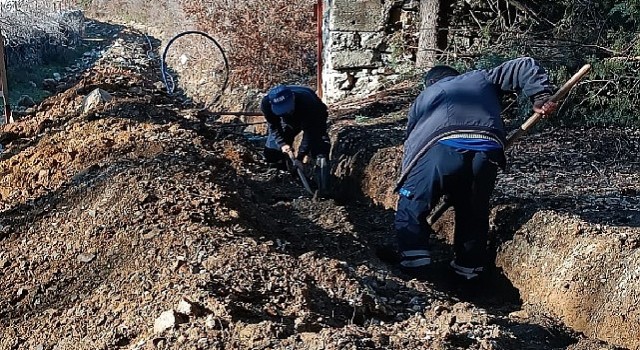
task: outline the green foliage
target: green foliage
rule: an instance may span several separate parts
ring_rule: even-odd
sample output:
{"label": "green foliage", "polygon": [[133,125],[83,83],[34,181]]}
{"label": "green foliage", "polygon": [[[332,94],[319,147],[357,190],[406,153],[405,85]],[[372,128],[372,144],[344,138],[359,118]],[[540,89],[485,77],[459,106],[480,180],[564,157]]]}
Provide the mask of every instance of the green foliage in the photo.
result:
{"label": "green foliage", "polygon": [[90,50],[98,45],[93,42],[88,42],[81,45],[61,51],[57,51],[56,55],[48,56],[44,63],[25,66],[7,66],[7,72],[9,96],[9,104],[14,107],[22,95],[28,95],[37,103],[49,96],[49,92],[42,89],[42,83],[44,79],[53,78],[54,73],[62,73],[66,67],[72,64],[82,57],[84,52]]}
{"label": "green foliage", "polygon": [[77,6],[81,8],[86,10],[87,9],[90,7],[93,1],[91,0],[77,0],[76,2]]}
{"label": "green foliage", "polygon": [[50,78],[55,71],[50,69],[43,68],[27,67],[29,68],[24,68],[19,71],[15,70],[9,70],[7,73],[9,89],[9,103],[11,106],[15,106],[22,95],[28,95],[37,103],[41,101],[49,95],[46,91],[38,88],[38,83],[42,82],[45,78]]}
{"label": "green foliage", "polygon": [[413,76],[420,75],[420,72],[412,62],[413,54],[406,54],[412,51],[411,46],[417,46],[415,36],[407,35],[407,31],[397,31],[388,37],[386,42],[387,50],[389,53],[385,59],[385,64],[396,72],[404,77],[408,78]]}
{"label": "green foliage", "polygon": [[636,63],[610,59],[606,60],[594,61],[592,65],[592,71],[586,81],[575,91],[566,108],[563,108],[562,115],[563,121],[569,124],[584,123],[588,125],[640,125],[640,119],[637,110],[640,105],[640,92],[638,88],[640,84],[640,78],[637,73],[640,68],[640,61]]}
{"label": "green foliage", "polygon": [[640,0],[628,0],[626,1],[620,1],[615,3],[612,7],[609,13],[609,17],[613,18],[618,23],[634,25],[640,21]]}
{"label": "green foliage", "polygon": [[[640,22],[640,0],[589,0],[581,1],[565,0],[546,2],[544,6],[533,6],[534,1],[522,0],[521,3],[530,4],[529,9],[519,8],[505,11],[509,6],[509,1],[488,2],[477,0],[457,2],[450,25],[449,46],[446,57],[457,57],[444,62],[464,71],[477,68],[491,68],[506,60],[523,56],[533,56],[549,73],[554,83],[560,86],[586,63],[592,64],[592,70],[564,101],[559,113],[549,122],[566,125],[640,125],[640,115],[636,112],[640,106],[640,34],[637,29]],[[521,98],[507,113],[509,118],[524,119],[531,114],[530,102],[525,98]]]}

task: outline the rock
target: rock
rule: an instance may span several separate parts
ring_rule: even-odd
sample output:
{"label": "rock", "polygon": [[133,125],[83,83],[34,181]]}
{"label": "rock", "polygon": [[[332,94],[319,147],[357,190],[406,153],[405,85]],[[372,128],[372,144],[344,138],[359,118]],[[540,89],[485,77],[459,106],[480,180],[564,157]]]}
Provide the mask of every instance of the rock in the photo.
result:
{"label": "rock", "polygon": [[508,315],[510,319],[528,319],[530,316],[528,312],[524,310],[519,310],[509,313],[509,315]]}
{"label": "rock", "polygon": [[186,263],[186,258],[183,256],[178,256],[174,262],[172,266],[172,267],[174,271],[177,270]]}
{"label": "rock", "polygon": [[199,304],[189,300],[184,297],[179,303],[176,308],[176,312],[189,316],[193,316],[198,317],[204,315],[208,313],[205,307]]}
{"label": "rock", "polygon": [[39,180],[43,180],[47,178],[49,175],[49,169],[43,169],[38,172],[38,178]]}
{"label": "rock", "polygon": [[42,88],[47,91],[52,92],[56,92],[57,84],[57,82],[53,79],[44,79],[42,83]]}
{"label": "rock", "polygon": [[53,79],[57,81],[63,80],[62,79],[62,78],[61,74],[56,72],[57,73],[53,73]]}
{"label": "rock", "polygon": [[164,82],[160,81],[158,81],[153,84],[156,89],[159,90],[163,90],[165,89],[165,85]]}
{"label": "rock", "polygon": [[368,32],[361,34],[361,42],[360,44],[362,48],[376,50],[380,49],[384,42],[384,35],[380,32]]}
{"label": "rock", "polygon": [[30,108],[28,107],[33,107],[35,104],[34,100],[31,97],[27,95],[22,95],[18,101],[17,104],[18,106],[25,107]]}
{"label": "rock", "polygon": [[205,327],[213,329],[219,326],[219,320],[218,318],[213,316],[214,315],[210,315],[206,318],[205,323]]}
{"label": "rock", "polygon": [[376,68],[381,65],[380,57],[372,50],[354,51],[346,50],[342,51],[332,52],[329,63],[332,69],[339,70],[364,68]]}
{"label": "rock", "polygon": [[174,327],[179,324],[184,323],[187,321],[186,315],[181,314],[173,310],[169,310],[164,312],[155,320],[154,325],[154,333],[161,333],[166,330]]}
{"label": "rock", "polygon": [[19,300],[23,299],[28,293],[28,290],[25,288],[19,288],[16,293],[16,299]]}
{"label": "rock", "polygon": [[107,92],[101,89],[95,89],[86,96],[83,101],[82,108],[83,113],[87,113],[92,110],[105,103],[112,100],[112,96]]}
{"label": "rock", "polygon": [[446,307],[441,305],[439,305],[434,308],[434,312],[438,315],[442,314],[443,312],[447,312],[450,310]]}
{"label": "rock", "polygon": [[85,263],[88,263],[94,260],[96,256],[94,255],[96,254],[86,253],[82,253],[77,256],[78,261]]}
{"label": "rock", "polygon": [[73,82],[65,82],[58,84],[56,87],[56,91],[58,92],[66,90],[70,88],[74,85]]}
{"label": "rock", "polygon": [[360,37],[357,33],[353,32],[331,32],[332,48],[333,52],[334,51],[354,49],[360,49]]}
{"label": "rock", "polygon": [[381,29],[384,23],[385,17],[384,1],[364,1],[342,0],[335,0],[332,6],[332,14],[329,18],[329,29],[333,31],[353,31],[362,32],[377,31]]}
{"label": "rock", "polygon": [[348,73],[347,72],[345,81],[340,84],[339,89],[342,90],[350,90],[354,87],[356,82],[356,78],[353,75],[353,74]]}

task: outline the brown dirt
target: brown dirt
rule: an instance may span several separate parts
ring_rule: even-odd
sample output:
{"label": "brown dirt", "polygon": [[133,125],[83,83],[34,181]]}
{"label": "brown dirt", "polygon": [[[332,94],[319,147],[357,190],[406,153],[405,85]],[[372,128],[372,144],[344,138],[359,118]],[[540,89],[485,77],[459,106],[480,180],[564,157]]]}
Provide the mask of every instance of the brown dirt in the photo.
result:
{"label": "brown dirt", "polygon": [[[0,349],[558,349],[615,349],[595,338],[633,348],[638,341],[629,330],[624,340],[610,327],[611,338],[581,328],[569,316],[582,312],[577,303],[560,310],[556,301],[591,289],[567,288],[575,294],[549,294],[544,273],[556,273],[551,262],[572,246],[571,240],[557,240],[549,263],[532,266],[509,262],[515,255],[527,260],[532,241],[545,244],[555,236],[544,218],[562,226],[570,212],[595,213],[572,219],[585,227],[581,235],[598,236],[592,219],[606,224],[607,237],[616,235],[624,224],[629,237],[638,232],[634,213],[618,216],[608,215],[637,205],[637,163],[607,164],[606,179],[627,192],[614,204],[604,188],[597,192],[599,171],[581,183],[559,152],[533,165],[522,151],[520,173],[502,176],[496,200],[495,229],[497,242],[506,241],[498,259],[507,276],[496,272],[487,286],[463,286],[449,279],[445,266],[452,253],[446,241],[439,241],[433,278],[426,281],[411,280],[376,259],[372,247],[393,240],[390,183],[397,168],[397,145],[402,136],[401,112],[395,112],[360,123],[345,115],[331,127],[338,139],[334,151],[341,195],[335,200],[312,200],[288,174],[269,172],[260,160],[259,146],[208,119],[194,116],[154,86],[159,78],[156,62],[145,59],[145,38],[123,30],[125,52],[108,53],[69,90],[45,101],[34,115],[2,128],[0,139],[7,150],[1,155],[0,278]],[[109,92],[115,99],[89,113],[79,113],[81,98],[97,86]],[[567,175],[555,184],[580,183],[576,198],[554,188],[545,188],[561,168]],[[623,264],[615,258],[638,250],[630,244],[600,248],[601,254],[615,252],[607,261]],[[172,309],[175,320],[165,329],[158,328],[160,315]],[[630,271],[597,286],[613,285],[627,275],[629,288],[634,287]],[[606,133],[583,131],[596,140],[606,140]],[[540,139],[563,141],[554,134],[541,134]],[[564,326],[561,321],[587,334],[591,339]],[[630,300],[633,289],[616,300]],[[612,304],[602,310],[622,312]],[[602,156],[616,148],[602,148]],[[606,317],[593,318],[599,322],[609,322]],[[628,140],[637,145],[637,137]]]}

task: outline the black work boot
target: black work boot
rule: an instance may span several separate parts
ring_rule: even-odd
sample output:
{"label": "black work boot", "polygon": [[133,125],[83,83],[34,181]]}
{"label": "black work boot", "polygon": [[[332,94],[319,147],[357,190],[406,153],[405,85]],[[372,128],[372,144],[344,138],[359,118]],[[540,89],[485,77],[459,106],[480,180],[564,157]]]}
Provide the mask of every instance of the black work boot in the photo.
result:
{"label": "black work boot", "polygon": [[415,250],[409,250],[400,252],[401,259],[400,263],[400,267],[402,271],[413,278],[424,280],[428,279],[432,273],[431,262],[431,252],[427,249],[419,249]]}
{"label": "black work boot", "polygon": [[324,155],[319,155],[316,160],[315,165],[315,171],[313,175],[316,184],[318,189],[319,195],[322,197],[330,197],[331,187],[331,167],[328,158]]}
{"label": "black work boot", "polygon": [[409,252],[402,253],[393,247],[388,245],[376,247],[376,255],[382,262],[399,267],[402,272],[411,278],[422,280],[427,280],[434,274],[430,265],[431,263],[430,253],[425,250],[418,254],[413,255]]}
{"label": "black work boot", "polygon": [[392,265],[399,265],[402,258],[398,250],[393,247],[389,245],[383,245],[376,247],[375,255],[383,262]]}

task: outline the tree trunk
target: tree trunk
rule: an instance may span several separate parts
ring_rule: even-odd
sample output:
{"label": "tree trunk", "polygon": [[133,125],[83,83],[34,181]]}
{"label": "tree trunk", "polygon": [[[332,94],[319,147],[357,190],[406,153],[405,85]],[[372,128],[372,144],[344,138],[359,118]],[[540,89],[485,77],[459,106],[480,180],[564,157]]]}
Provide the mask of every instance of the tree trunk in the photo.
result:
{"label": "tree trunk", "polygon": [[416,59],[416,68],[429,68],[433,66],[435,62],[438,45],[438,21],[440,6],[440,0],[420,0],[420,15],[421,19],[417,54]]}

